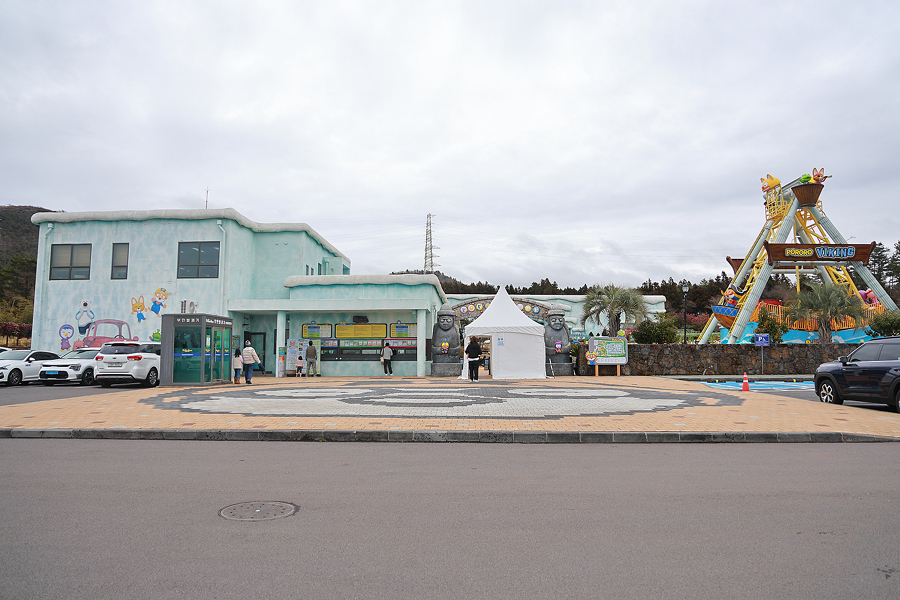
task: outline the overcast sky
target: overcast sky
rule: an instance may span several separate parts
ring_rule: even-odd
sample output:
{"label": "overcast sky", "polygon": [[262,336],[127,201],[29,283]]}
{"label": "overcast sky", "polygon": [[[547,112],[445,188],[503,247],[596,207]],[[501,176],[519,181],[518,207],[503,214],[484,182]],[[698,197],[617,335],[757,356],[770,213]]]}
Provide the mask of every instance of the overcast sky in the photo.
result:
{"label": "overcast sky", "polygon": [[822,197],[825,211],[845,237],[894,245],[900,235],[900,1],[751,1],[437,2],[165,1],[121,2],[6,0],[0,4],[0,203],[70,211],[204,207],[209,187],[209,208],[232,207],[256,222],[306,222],[350,258],[354,275],[423,268],[426,215],[432,213],[438,269],[459,279],[522,286],[547,276],[562,286],[601,283],[637,285],[648,279],[701,280],[726,270],[725,255],[744,257],[765,221],[759,179],[769,172],[787,182],[820,166],[831,175]]}

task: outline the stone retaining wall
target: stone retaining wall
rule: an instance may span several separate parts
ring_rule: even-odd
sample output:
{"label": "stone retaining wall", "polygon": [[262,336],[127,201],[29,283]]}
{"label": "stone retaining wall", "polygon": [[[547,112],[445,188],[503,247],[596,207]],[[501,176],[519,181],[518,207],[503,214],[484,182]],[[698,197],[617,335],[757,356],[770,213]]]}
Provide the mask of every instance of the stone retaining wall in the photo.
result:
{"label": "stone retaining wall", "polygon": [[[742,375],[745,371],[749,375],[812,375],[821,363],[834,360],[853,351],[859,344],[812,344],[780,344],[764,348],[764,374],[761,369],[760,348],[746,344],[708,344],[704,345],[662,344],[628,344],[629,362],[621,367],[621,375]],[[578,361],[578,375],[594,375],[594,367],[587,365],[582,346]],[[599,375],[616,375],[616,366],[600,366]]]}

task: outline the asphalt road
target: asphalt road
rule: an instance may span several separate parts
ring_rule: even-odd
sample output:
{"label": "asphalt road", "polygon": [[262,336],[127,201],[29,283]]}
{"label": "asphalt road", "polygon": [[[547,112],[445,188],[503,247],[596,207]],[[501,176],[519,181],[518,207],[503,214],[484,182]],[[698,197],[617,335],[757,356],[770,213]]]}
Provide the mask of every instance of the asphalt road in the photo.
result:
{"label": "asphalt road", "polygon": [[[0,452],[0,599],[335,598],[730,598],[900,598],[900,461],[894,444],[557,445],[477,444],[368,444],[1,439]],[[217,511],[236,502],[275,500],[300,505],[297,515],[264,522],[227,521]]]}

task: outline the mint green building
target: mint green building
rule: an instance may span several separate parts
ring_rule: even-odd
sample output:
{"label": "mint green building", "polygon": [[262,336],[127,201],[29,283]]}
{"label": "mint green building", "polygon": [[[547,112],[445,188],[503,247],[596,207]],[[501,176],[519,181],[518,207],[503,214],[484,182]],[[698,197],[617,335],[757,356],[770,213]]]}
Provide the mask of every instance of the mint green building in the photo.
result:
{"label": "mint green building", "polygon": [[323,376],[375,375],[382,372],[377,356],[386,340],[398,351],[394,363],[394,375],[429,375],[425,346],[439,308],[447,300],[435,275],[350,276],[350,260],[309,226],[301,223],[255,223],[231,208],[205,210],[158,210],[35,214],[31,221],[40,225],[32,347],[59,352],[78,347],[98,346],[109,340],[153,340],[161,337],[161,315],[174,313],[219,315],[233,319],[232,348],[250,340],[259,354],[265,371],[281,376],[289,340],[313,341],[321,353],[320,368]]}

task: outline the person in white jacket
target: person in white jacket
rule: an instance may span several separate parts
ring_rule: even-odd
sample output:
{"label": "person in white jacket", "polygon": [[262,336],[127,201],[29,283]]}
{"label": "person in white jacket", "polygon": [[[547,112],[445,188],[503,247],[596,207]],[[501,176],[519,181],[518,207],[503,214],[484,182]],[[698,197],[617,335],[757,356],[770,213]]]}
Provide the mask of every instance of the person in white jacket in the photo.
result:
{"label": "person in white jacket", "polygon": [[246,384],[251,384],[252,375],[255,364],[260,362],[259,357],[249,340],[247,340],[242,353],[243,365]]}
{"label": "person in white jacket", "polygon": [[239,384],[241,372],[243,368],[243,361],[241,351],[235,348],[234,355],[232,361],[232,365],[234,376],[233,380],[235,384]]}

